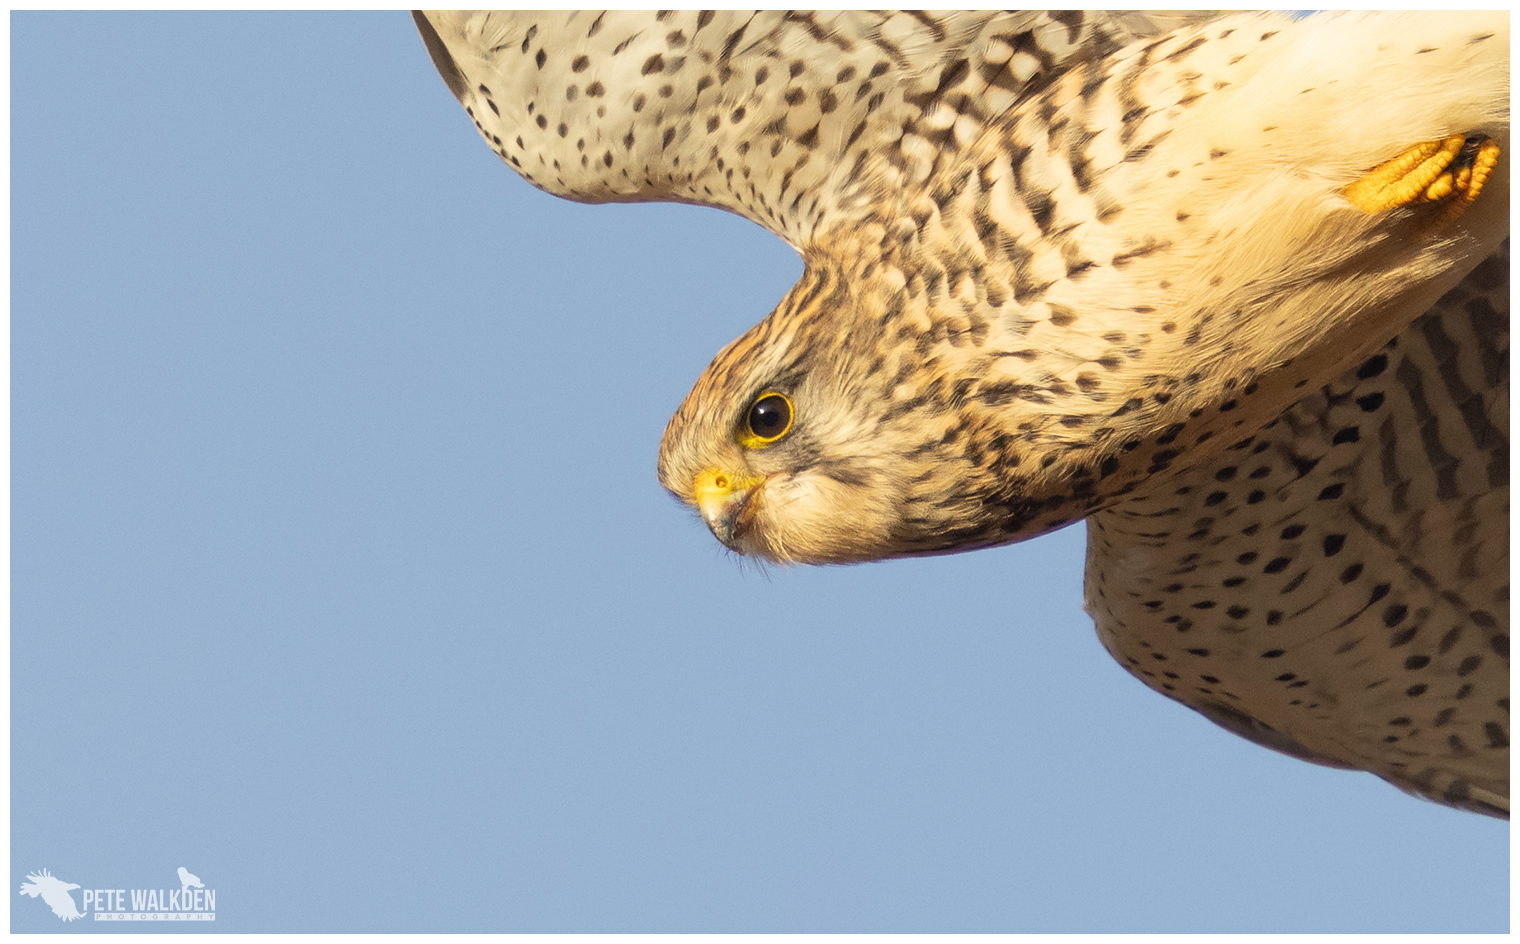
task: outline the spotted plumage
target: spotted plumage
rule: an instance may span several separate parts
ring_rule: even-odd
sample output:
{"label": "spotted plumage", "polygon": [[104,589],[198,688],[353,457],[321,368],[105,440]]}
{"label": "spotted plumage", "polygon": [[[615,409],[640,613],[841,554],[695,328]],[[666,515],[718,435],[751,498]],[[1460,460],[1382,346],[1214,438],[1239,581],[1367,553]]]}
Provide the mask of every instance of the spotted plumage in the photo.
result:
{"label": "spotted plumage", "polygon": [[1310,759],[1372,770],[1406,789],[1482,813],[1508,813],[1508,253],[1492,256],[1389,344],[1252,435],[1238,440],[1211,463],[1089,517],[1088,602],[1106,648],[1142,681],[1253,740]]}
{"label": "spotted plumage", "polygon": [[1247,736],[1299,755],[1369,770],[1432,798],[1485,812],[1507,812],[1507,612],[1497,560],[1507,560],[1504,399],[1500,332],[1508,312],[1489,265],[1462,279],[1507,234],[1508,24],[1505,14],[1187,15],[1176,19],[1087,13],[431,13],[417,21],[440,73],[493,149],[535,186],[579,201],[670,200],[716,206],[746,215],[799,249],[806,272],[769,317],[718,355],[667,426],[659,460],[662,484],[700,509],[716,536],[738,551],[780,561],[843,562],[999,545],[1089,517],[1089,603],[1107,647],[1144,681]]}

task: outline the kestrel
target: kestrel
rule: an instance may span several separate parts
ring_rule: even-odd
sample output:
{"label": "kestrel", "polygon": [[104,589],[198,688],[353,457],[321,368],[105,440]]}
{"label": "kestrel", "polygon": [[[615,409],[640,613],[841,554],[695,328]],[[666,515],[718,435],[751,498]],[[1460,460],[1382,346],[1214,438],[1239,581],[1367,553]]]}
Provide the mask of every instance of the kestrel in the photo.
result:
{"label": "kestrel", "polygon": [[1245,14],[660,12],[424,14],[416,20],[436,67],[495,153],[537,188],[583,202],[667,200],[723,207],[768,228],[803,255],[805,274],[768,317],[717,355],[664,431],[658,475],[734,551],[778,562],[836,563],[965,550],[1022,540],[1086,517],[1089,536],[1087,607],[1108,650],[1141,681],[1251,740],[1310,761],[1367,770],[1425,798],[1490,815],[1508,816],[1507,262],[1508,14],[1502,13]]}

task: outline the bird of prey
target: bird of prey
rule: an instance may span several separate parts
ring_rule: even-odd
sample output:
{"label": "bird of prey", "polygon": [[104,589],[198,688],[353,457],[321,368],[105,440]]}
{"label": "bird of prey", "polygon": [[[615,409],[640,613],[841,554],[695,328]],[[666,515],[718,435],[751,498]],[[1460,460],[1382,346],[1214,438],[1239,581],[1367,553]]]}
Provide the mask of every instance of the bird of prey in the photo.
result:
{"label": "bird of prey", "polygon": [[534,186],[580,202],[672,200],[736,211],[786,240],[805,260],[804,276],[764,320],[717,355],[669,423],[660,449],[659,480],[736,552],[778,562],[838,563],[998,546],[1087,518],[1087,607],[1107,648],[1139,680],[1246,738],[1310,761],[1370,771],[1419,796],[1490,815],[1508,816],[1507,264],[1508,18],[1506,13],[1245,14],[660,12],[600,13],[418,13],[415,20],[437,69],[492,150]]}
{"label": "bird of prey", "polygon": [[45,868],[39,872],[27,875],[28,881],[20,885],[20,894],[35,898],[40,895],[56,916],[68,922],[84,916],[69,891],[82,887],[77,884],[69,883],[51,875]]}
{"label": "bird of prey", "polygon": [[186,890],[191,887],[200,888],[204,888],[204,886],[199,878],[193,874],[188,872],[183,866],[178,868],[178,874],[182,887],[182,891]]}

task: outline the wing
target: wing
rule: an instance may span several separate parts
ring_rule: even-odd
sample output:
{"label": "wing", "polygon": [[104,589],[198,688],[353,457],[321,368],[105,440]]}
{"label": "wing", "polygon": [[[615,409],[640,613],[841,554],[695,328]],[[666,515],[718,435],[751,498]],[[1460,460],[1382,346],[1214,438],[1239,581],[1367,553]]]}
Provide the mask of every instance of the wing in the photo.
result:
{"label": "wing", "polygon": [[1125,502],[1090,517],[1086,605],[1109,652],[1142,681],[1247,738],[1305,759],[1368,770],[1417,795],[1488,815],[1508,816],[1508,242],[1383,350],[1211,464],[1169,482],[1160,492]]}
{"label": "wing", "polygon": [[[413,15],[436,67],[492,149],[530,182],[548,192],[584,202],[673,201],[715,206],[738,212],[799,247],[831,218],[873,204],[895,180],[906,180],[916,160],[951,135],[964,142],[979,136],[985,124],[1047,85],[1075,62],[1097,59],[1136,39],[1214,15],[1206,13],[1017,12],[1013,13],[715,12],[427,12]],[[884,165],[878,173],[858,173],[867,161]]]}

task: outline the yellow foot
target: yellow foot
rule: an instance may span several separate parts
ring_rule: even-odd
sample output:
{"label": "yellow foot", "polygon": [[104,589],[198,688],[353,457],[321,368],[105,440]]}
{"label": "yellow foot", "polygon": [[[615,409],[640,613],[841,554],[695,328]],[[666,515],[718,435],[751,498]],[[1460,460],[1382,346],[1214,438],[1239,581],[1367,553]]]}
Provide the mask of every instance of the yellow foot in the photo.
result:
{"label": "yellow foot", "polygon": [[1343,194],[1353,205],[1368,213],[1377,213],[1418,202],[1448,202],[1443,220],[1454,219],[1476,200],[1498,160],[1500,149],[1496,142],[1486,137],[1455,135],[1443,140],[1424,142],[1376,168],[1344,189]]}

